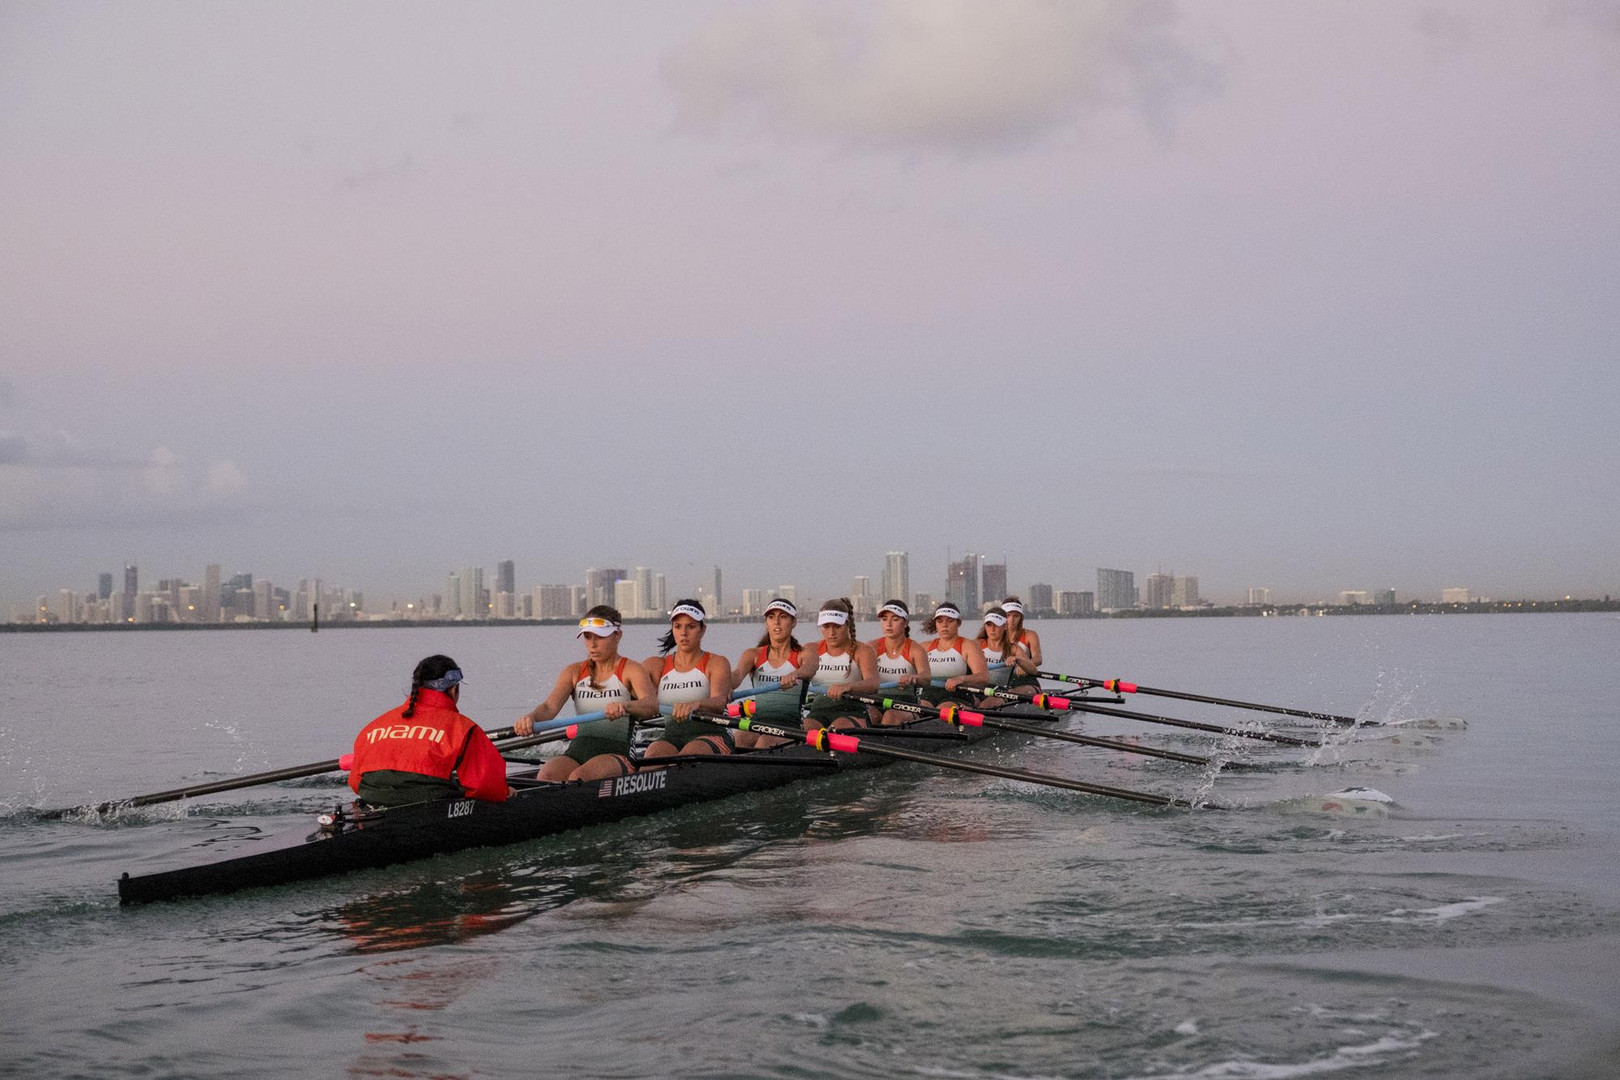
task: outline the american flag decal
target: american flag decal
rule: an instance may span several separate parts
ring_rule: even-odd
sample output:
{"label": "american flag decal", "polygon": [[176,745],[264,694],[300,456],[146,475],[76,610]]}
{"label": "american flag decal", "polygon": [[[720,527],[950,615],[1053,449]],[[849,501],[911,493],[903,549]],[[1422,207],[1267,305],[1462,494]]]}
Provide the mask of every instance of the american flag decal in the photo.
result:
{"label": "american flag decal", "polygon": [[611,797],[613,793],[613,780],[610,778],[602,781],[599,787],[598,796],[602,798]]}

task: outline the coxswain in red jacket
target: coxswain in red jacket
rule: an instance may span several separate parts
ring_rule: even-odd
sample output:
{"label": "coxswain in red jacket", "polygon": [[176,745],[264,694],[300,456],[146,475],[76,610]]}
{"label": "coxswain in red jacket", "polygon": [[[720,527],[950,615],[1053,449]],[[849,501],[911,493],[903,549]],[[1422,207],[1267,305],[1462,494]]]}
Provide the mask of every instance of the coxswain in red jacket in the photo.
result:
{"label": "coxswain in red jacket", "polygon": [[376,718],[357,735],[348,784],[364,802],[381,806],[462,797],[498,802],[507,800],[506,763],[485,732],[457,710],[462,673],[453,660],[437,654],[421,661],[414,672],[408,702]]}

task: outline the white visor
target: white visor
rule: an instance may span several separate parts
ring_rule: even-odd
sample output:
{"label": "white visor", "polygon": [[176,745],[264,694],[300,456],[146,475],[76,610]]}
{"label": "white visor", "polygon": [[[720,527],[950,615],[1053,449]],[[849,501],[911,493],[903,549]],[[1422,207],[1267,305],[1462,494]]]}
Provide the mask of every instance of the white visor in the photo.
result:
{"label": "white visor", "polygon": [[579,628],[576,634],[576,638],[582,637],[588,634],[604,638],[613,635],[621,630],[621,625],[601,618],[589,618],[581,620]]}
{"label": "white visor", "polygon": [[1020,603],[1016,601],[1005,601],[1000,605],[1007,613],[1024,613],[1024,606]]}
{"label": "white visor", "polygon": [[679,604],[671,611],[670,616],[671,622],[676,616],[686,615],[700,623],[705,622],[705,613],[700,609],[690,604]]}
{"label": "white visor", "polygon": [[909,612],[896,604],[886,604],[878,610],[879,615],[886,613],[893,614],[905,620],[909,621],[910,617]]}
{"label": "white visor", "polygon": [[838,610],[821,610],[818,615],[818,625],[845,625],[849,620],[848,614]]}
{"label": "white visor", "polygon": [[942,605],[936,609],[930,621],[943,617],[955,620],[960,621],[962,617],[960,612],[956,607],[949,605]]}
{"label": "white visor", "polygon": [[772,601],[764,610],[764,614],[768,614],[773,611],[781,611],[796,619],[797,617],[797,610],[795,605],[784,599],[778,599]]}
{"label": "white visor", "polygon": [[984,623],[1001,627],[1007,625],[1007,618],[1001,614],[992,612],[984,615]]}

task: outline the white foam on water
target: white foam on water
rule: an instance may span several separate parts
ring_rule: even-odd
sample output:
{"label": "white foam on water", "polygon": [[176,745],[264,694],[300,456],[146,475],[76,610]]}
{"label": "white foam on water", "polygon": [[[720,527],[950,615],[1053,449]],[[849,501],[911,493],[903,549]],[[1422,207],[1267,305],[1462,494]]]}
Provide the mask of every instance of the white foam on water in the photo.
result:
{"label": "white foam on water", "polygon": [[825,1015],[809,1013],[796,1013],[789,1016],[793,1021],[805,1024],[811,1027],[824,1030],[830,1026],[830,1021]]}
{"label": "white foam on water", "polygon": [[1456,833],[1452,834],[1442,834],[1407,836],[1397,838],[1404,842],[1436,842],[1463,838],[1469,835],[1464,833]]}
{"label": "white foam on water", "polygon": [[1186,1036],[1194,1036],[1201,1033],[1197,1024],[1193,1019],[1188,1019],[1175,1026],[1173,1030],[1176,1034]]}
{"label": "white foam on water", "polygon": [[1331,1054],[1297,1063],[1270,1063],[1243,1059],[1214,1063],[1192,1071],[1136,1076],[1129,1080],[1284,1080],[1366,1067],[1384,1063],[1378,1059],[1391,1055],[1407,1054],[1420,1048],[1423,1042],[1436,1037],[1438,1033],[1425,1030],[1414,1035],[1404,1037],[1391,1033],[1369,1043],[1336,1048]]}
{"label": "white foam on water", "polygon": [[1441,922],[1471,914],[1498,903],[1504,902],[1505,898],[1485,896],[1479,896],[1432,908],[1411,910],[1405,909],[1396,909],[1389,912],[1382,921],[1428,921]]}

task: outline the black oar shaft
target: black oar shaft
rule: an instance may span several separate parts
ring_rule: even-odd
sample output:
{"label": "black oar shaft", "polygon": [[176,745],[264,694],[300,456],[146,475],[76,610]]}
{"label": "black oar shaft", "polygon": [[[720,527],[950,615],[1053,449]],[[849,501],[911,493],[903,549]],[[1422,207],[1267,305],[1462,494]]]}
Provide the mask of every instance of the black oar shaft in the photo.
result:
{"label": "black oar shaft", "polygon": [[1065,699],[1070,701],[1069,710],[1084,712],[1223,735],[1266,741],[1288,746],[1317,749],[1322,745],[1318,742],[1300,739],[1265,731],[1251,731],[1127,710],[1114,709],[1102,706],[1084,704],[1073,699]]}
{"label": "black oar shaft", "polygon": [[[977,723],[985,727],[1042,737],[1121,752],[1207,766],[1213,763],[1212,759],[1178,752],[1027,725],[982,713],[973,713]],[[856,695],[856,699],[877,706],[926,717],[940,717],[951,723],[958,722],[943,715],[939,708],[888,699],[868,698]],[[1028,703],[1029,699],[1007,692],[981,688],[980,693],[1005,700]],[[861,734],[867,734],[869,729],[861,729]]]}
{"label": "black oar shaft", "polygon": [[1317,720],[1352,726],[1381,726],[1378,722],[1361,720],[1341,715],[1309,710],[1304,710],[1145,686],[1118,679],[1097,679],[1044,671],[1039,671],[1038,678],[1070,683],[1086,688],[1094,687],[1116,692],[1149,695]]}
{"label": "black oar shaft", "polygon": [[818,748],[847,753],[863,753],[1019,781],[1158,806],[1192,806],[1184,801],[1152,793],[1088,783],[1051,775],[938,756],[887,745],[873,744],[847,732],[830,732],[824,729],[813,732],[721,716],[705,714],[705,718],[723,725],[810,744]]}

